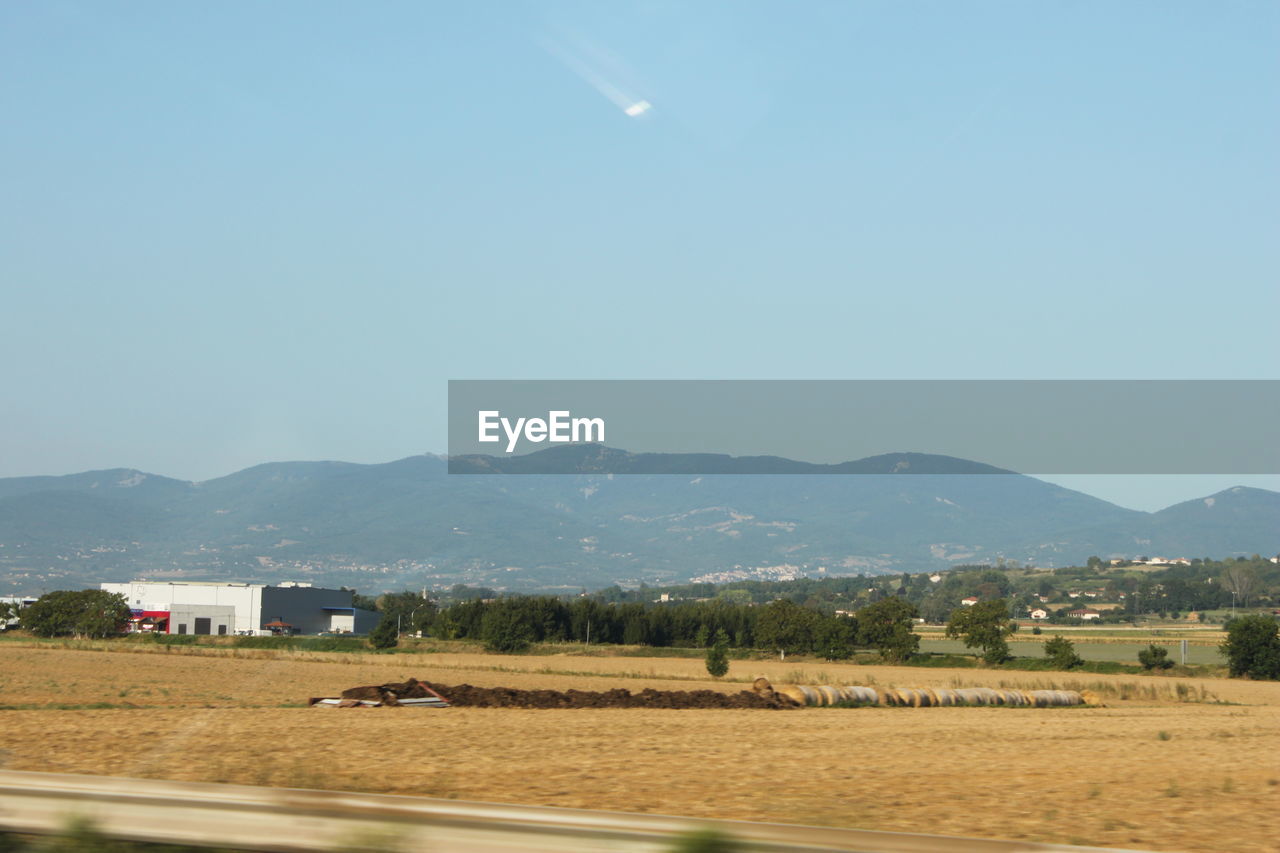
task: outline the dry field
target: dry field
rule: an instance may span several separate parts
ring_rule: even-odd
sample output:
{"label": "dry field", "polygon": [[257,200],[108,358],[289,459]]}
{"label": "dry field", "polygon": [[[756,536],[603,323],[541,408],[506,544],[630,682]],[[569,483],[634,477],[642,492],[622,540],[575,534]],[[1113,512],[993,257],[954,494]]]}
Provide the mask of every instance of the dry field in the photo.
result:
{"label": "dry field", "polygon": [[418,676],[440,682],[516,687],[674,689],[711,686],[697,660],[553,656],[288,654],[219,650],[214,653],[90,651],[0,643],[0,707],[0,747],[0,758],[8,768],[360,790],[522,803],[1066,842],[1157,850],[1276,851],[1280,819],[1280,685],[1207,679],[1202,686],[1228,704],[1176,702],[1175,679],[735,661],[730,677],[908,686],[1086,684],[1111,688],[1107,709],[887,708],[744,711],[425,709],[318,710],[289,706],[354,685]]}

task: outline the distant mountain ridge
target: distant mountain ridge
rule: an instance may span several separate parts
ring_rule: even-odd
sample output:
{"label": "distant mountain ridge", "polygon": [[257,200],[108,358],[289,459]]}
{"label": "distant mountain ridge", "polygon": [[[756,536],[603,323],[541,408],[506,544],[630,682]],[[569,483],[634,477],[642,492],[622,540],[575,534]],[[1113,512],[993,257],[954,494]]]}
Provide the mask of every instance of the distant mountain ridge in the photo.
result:
{"label": "distant mountain ridge", "polygon": [[707,453],[635,453],[594,443],[550,447],[530,454],[512,456],[468,455],[454,457],[449,464],[453,473],[546,474],[684,474],[690,471],[706,475],[733,474],[740,475],[777,474],[818,475],[921,474],[1010,474],[1014,472],[982,463],[942,455],[918,453],[889,453],[836,464],[809,463],[775,456],[736,456]]}
{"label": "distant mountain ridge", "polygon": [[[525,476],[450,476],[444,457],[418,456],[375,465],[334,462],[266,463],[206,482],[186,482],[125,468],[61,476],[0,479],[0,594],[66,587],[139,576],[273,581],[291,579],[355,587],[363,591],[469,583],[512,589],[579,589],[621,584],[680,582],[699,577],[871,574],[932,569],[1004,558],[1043,566],[1080,562],[1090,555],[1222,556],[1276,552],[1280,545],[1280,493],[1241,487],[1151,513],[1125,509],[1084,494],[976,462],[929,454],[895,453],[823,467],[786,459],[699,455],[700,476],[664,473],[689,462],[666,454],[635,454],[598,445],[579,445],[515,457],[465,457],[476,470],[530,470]],[[567,452],[576,474],[550,476],[538,470],[564,470]],[[735,473],[763,465],[775,475]]]}

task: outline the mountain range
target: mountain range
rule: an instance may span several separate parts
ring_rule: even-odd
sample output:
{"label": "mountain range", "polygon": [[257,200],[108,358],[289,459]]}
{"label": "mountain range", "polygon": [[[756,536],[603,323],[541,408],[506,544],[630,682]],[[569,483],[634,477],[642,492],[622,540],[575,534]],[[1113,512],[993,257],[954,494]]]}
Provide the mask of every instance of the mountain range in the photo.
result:
{"label": "mountain range", "polygon": [[1280,546],[1280,493],[1240,486],[1152,513],[1136,511],[1023,475],[953,457],[899,452],[826,467],[791,460],[698,455],[696,476],[666,472],[692,468],[688,455],[630,453],[597,445],[572,445],[518,457],[411,457],[375,466],[337,462],[271,462],[213,480],[192,483],[124,468],[62,476],[0,479],[0,593],[32,593],[137,577],[272,582],[288,579],[374,591],[465,583],[514,590],[559,590],[705,579],[764,578],[924,571],[1000,559],[1041,566],[1081,563],[1090,555],[1187,557],[1274,553]]}

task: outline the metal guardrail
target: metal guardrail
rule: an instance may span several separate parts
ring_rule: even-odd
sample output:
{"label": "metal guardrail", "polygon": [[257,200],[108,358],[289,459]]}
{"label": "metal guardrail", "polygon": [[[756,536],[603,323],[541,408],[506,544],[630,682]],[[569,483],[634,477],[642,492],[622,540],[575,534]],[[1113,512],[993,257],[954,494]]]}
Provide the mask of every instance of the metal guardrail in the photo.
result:
{"label": "metal guardrail", "polygon": [[711,828],[735,840],[743,850],[818,853],[825,851],[861,851],[865,853],[1034,853],[1100,850],[1093,848],[1026,842],[845,829],[454,801],[401,796],[0,770],[0,830],[36,834],[60,833],[75,819],[88,820],[102,835],[131,840],[237,848],[256,851],[416,850],[509,853],[513,851],[640,853],[668,852],[683,836]]}

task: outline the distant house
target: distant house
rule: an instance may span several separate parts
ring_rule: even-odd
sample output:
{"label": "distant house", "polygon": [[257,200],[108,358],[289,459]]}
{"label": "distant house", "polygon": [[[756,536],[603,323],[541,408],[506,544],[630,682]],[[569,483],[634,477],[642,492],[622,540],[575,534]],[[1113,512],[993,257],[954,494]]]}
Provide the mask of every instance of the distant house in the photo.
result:
{"label": "distant house", "polygon": [[938,583],[942,580],[942,576],[938,573],[934,573],[929,576],[930,583]]}
{"label": "distant house", "polygon": [[973,606],[979,602],[979,598],[972,596],[962,598],[961,603],[964,606]]}
{"label": "distant house", "polygon": [[1047,619],[1051,613],[1043,606],[1037,606],[1030,609],[1030,618],[1034,620],[1040,620]]}
{"label": "distant house", "polygon": [[1088,608],[1082,608],[1069,611],[1067,615],[1072,618],[1078,618],[1086,621],[1099,619],[1101,615],[1100,611]]}

